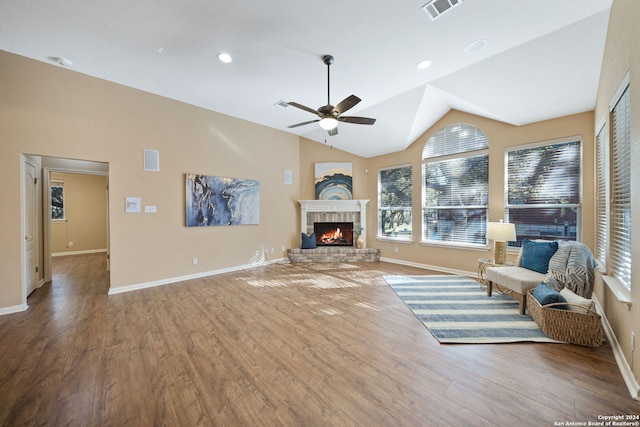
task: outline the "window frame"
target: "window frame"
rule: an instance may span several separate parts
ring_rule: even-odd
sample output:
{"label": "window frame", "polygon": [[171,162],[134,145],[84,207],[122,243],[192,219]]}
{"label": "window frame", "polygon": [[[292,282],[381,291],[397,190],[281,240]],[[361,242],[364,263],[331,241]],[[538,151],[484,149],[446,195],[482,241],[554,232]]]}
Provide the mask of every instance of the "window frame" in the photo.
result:
{"label": "window frame", "polygon": [[[504,159],[504,214],[505,222],[513,222],[508,215],[510,209],[561,208],[573,209],[577,210],[576,221],[575,227],[576,231],[575,241],[581,241],[581,235],[583,210],[584,200],[583,196],[584,188],[583,182],[584,172],[584,144],[581,136],[571,136],[562,138],[535,142],[527,144],[512,146],[505,148]],[[509,154],[512,152],[540,148],[571,143],[579,143],[579,151],[580,167],[578,179],[579,186],[578,193],[578,203],[560,203],[520,204],[515,204],[509,203]],[[512,249],[519,249],[520,234],[517,230],[517,235],[518,241],[514,242],[508,242],[508,247]],[[518,223],[516,223],[516,230],[518,227]]]}
{"label": "window frame", "polygon": [[[386,167],[378,168],[378,197],[377,228],[377,234],[376,238],[379,240],[383,240],[403,242],[413,242],[413,165],[410,163]],[[381,174],[385,171],[394,170],[408,168],[410,169],[411,183],[411,201],[409,206],[383,206],[382,203],[383,184],[381,178]],[[384,234],[384,225],[382,219],[382,212],[385,210],[401,210],[408,211],[411,215],[410,232],[408,236],[398,235],[396,236]]]}
{"label": "window frame", "polygon": [[[608,227],[607,276],[605,280],[623,302],[630,301],[631,283],[632,257],[630,243],[628,247],[628,252],[624,251],[613,237],[616,230],[621,229],[626,237],[631,241],[631,205],[629,205],[629,228],[619,227],[615,217],[616,209],[614,202],[616,191],[616,145],[619,141],[615,136],[614,119],[615,110],[624,96],[629,97],[625,100],[630,104],[625,118],[629,133],[629,137],[622,141],[628,146],[624,147],[631,150],[630,129],[631,118],[630,114],[631,104],[629,71],[627,72],[613,98],[609,106],[609,130],[608,137],[609,159],[608,157],[609,173]],[[618,258],[625,257],[629,258],[628,267],[628,274],[623,278],[617,264]],[[628,189],[629,200],[631,200],[631,177],[629,173],[628,181],[624,184]],[[616,292],[616,288],[622,292]],[[626,159],[630,161],[630,156]]]}
{"label": "window frame", "polygon": [[[490,167],[489,144],[485,134],[477,126],[467,123],[454,123],[440,129],[428,139],[423,150],[421,168],[421,225],[420,244],[425,245],[482,249],[487,248],[486,231],[489,212],[489,175]],[[426,170],[428,165],[459,159],[469,159],[480,156],[485,157],[487,166],[486,175],[486,180],[484,184],[484,204],[447,206],[443,205],[426,205],[427,181]],[[475,209],[484,211],[484,221],[480,223],[481,242],[477,243],[471,241],[449,240],[438,240],[426,238],[429,230],[426,220],[428,210],[454,210],[461,209],[468,210]],[[474,131],[475,135],[473,142],[468,144],[461,140],[465,135],[460,135],[458,140],[448,140],[446,134],[452,131],[456,126],[461,133]],[[433,144],[439,144],[434,149]]]}
{"label": "window frame", "polygon": [[595,197],[594,252],[594,256],[598,264],[597,268],[601,271],[606,273],[606,264],[608,256],[609,246],[609,195],[610,179],[609,154],[610,150],[609,143],[609,136],[606,127],[606,120],[603,119],[596,129],[594,141],[595,145]]}
{"label": "window frame", "polygon": [[[50,185],[50,196],[49,217],[50,221],[55,222],[66,222],[65,195],[65,189],[64,180],[51,180]],[[62,198],[62,208],[61,206],[62,214],[62,218],[53,218],[53,201],[54,199],[53,194],[54,188],[61,188]]]}

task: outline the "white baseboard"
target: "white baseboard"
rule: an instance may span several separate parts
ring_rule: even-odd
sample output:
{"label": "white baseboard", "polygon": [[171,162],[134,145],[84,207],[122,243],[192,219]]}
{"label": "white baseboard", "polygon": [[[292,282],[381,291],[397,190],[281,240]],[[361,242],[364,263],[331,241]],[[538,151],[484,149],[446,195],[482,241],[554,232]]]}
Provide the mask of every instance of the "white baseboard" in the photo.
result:
{"label": "white baseboard", "polygon": [[73,251],[63,252],[51,253],[52,258],[53,257],[57,257],[75,255],[85,254],[102,253],[106,253],[108,249],[94,249],[92,250]]}
{"label": "white baseboard", "polygon": [[26,311],[28,308],[28,306],[25,302],[24,304],[13,306],[0,308],[0,315],[3,315],[16,313]]}
{"label": "white baseboard", "polygon": [[635,378],[632,370],[627,361],[619,344],[619,342],[610,325],[597,298],[594,293],[593,298],[596,306],[596,310],[601,316],[605,334],[610,343],[619,369],[627,386],[631,396],[635,400],[640,400],[640,386]]}
{"label": "white baseboard", "polygon": [[408,266],[425,269],[437,271],[447,273],[461,275],[473,277],[477,275],[477,272],[472,272],[454,269],[445,268],[440,266],[417,263],[401,260],[391,258],[381,257],[380,260],[381,261],[403,265]]}
{"label": "white baseboard", "polygon": [[232,267],[209,271],[188,275],[170,278],[124,286],[117,287],[109,289],[108,294],[112,295],[144,289],[189,280],[201,278],[220,274],[244,270],[261,266],[283,262],[289,259],[285,258],[278,259]]}

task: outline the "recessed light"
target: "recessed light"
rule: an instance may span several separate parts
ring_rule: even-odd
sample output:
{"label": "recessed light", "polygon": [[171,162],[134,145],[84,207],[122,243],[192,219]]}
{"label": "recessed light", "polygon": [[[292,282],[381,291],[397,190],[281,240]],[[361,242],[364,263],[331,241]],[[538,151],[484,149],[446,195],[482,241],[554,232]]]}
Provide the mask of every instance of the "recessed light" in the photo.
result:
{"label": "recessed light", "polygon": [[484,48],[487,44],[487,40],[483,39],[478,39],[469,43],[465,48],[465,53],[468,53],[467,54],[476,52]]}
{"label": "recessed light", "polygon": [[429,68],[432,64],[432,62],[428,60],[422,60],[417,64],[417,68],[421,70],[423,70]]}
{"label": "recessed light", "polygon": [[230,63],[232,62],[232,58],[228,53],[222,52],[217,56],[220,61],[224,63]]}

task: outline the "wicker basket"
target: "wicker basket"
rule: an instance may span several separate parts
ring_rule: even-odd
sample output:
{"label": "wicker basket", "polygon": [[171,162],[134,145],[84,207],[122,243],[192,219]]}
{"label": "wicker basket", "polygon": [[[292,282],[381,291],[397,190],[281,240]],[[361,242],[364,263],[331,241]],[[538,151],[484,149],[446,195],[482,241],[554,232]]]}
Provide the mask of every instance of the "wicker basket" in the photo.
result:
{"label": "wicker basket", "polygon": [[591,347],[598,347],[603,341],[603,330],[601,316],[591,309],[586,313],[563,309],[553,308],[554,305],[561,305],[566,306],[566,303],[558,303],[542,306],[532,294],[532,290],[527,291],[527,306],[530,315],[548,337],[560,341]]}

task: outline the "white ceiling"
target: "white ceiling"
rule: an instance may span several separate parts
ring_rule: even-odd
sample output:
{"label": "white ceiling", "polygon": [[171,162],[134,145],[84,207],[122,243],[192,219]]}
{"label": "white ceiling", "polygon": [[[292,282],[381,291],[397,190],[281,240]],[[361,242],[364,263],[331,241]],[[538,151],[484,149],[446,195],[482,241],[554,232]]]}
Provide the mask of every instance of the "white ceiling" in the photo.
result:
{"label": "white ceiling", "polygon": [[[593,110],[612,0],[467,0],[432,21],[421,8],[428,0],[280,0],[276,1],[240,0],[52,0],[1,0],[0,5],[0,49],[52,64],[51,57],[61,57],[73,62],[69,69],[289,132],[365,157],[404,150],[451,108],[517,125]],[[311,114],[290,106],[285,108],[274,106],[279,100],[294,101],[315,109],[327,102],[325,54],[332,54],[336,61],[331,67],[331,104],[335,104],[353,93],[363,100],[346,114],[377,118],[373,126],[340,123],[338,135],[330,137],[315,124],[288,130],[288,125],[317,118]],[[465,53],[465,47],[476,39],[487,39],[487,47],[472,54]],[[224,50],[232,55],[233,63],[223,64],[215,57]],[[426,70],[418,70],[416,64],[426,58],[434,64]]]}

